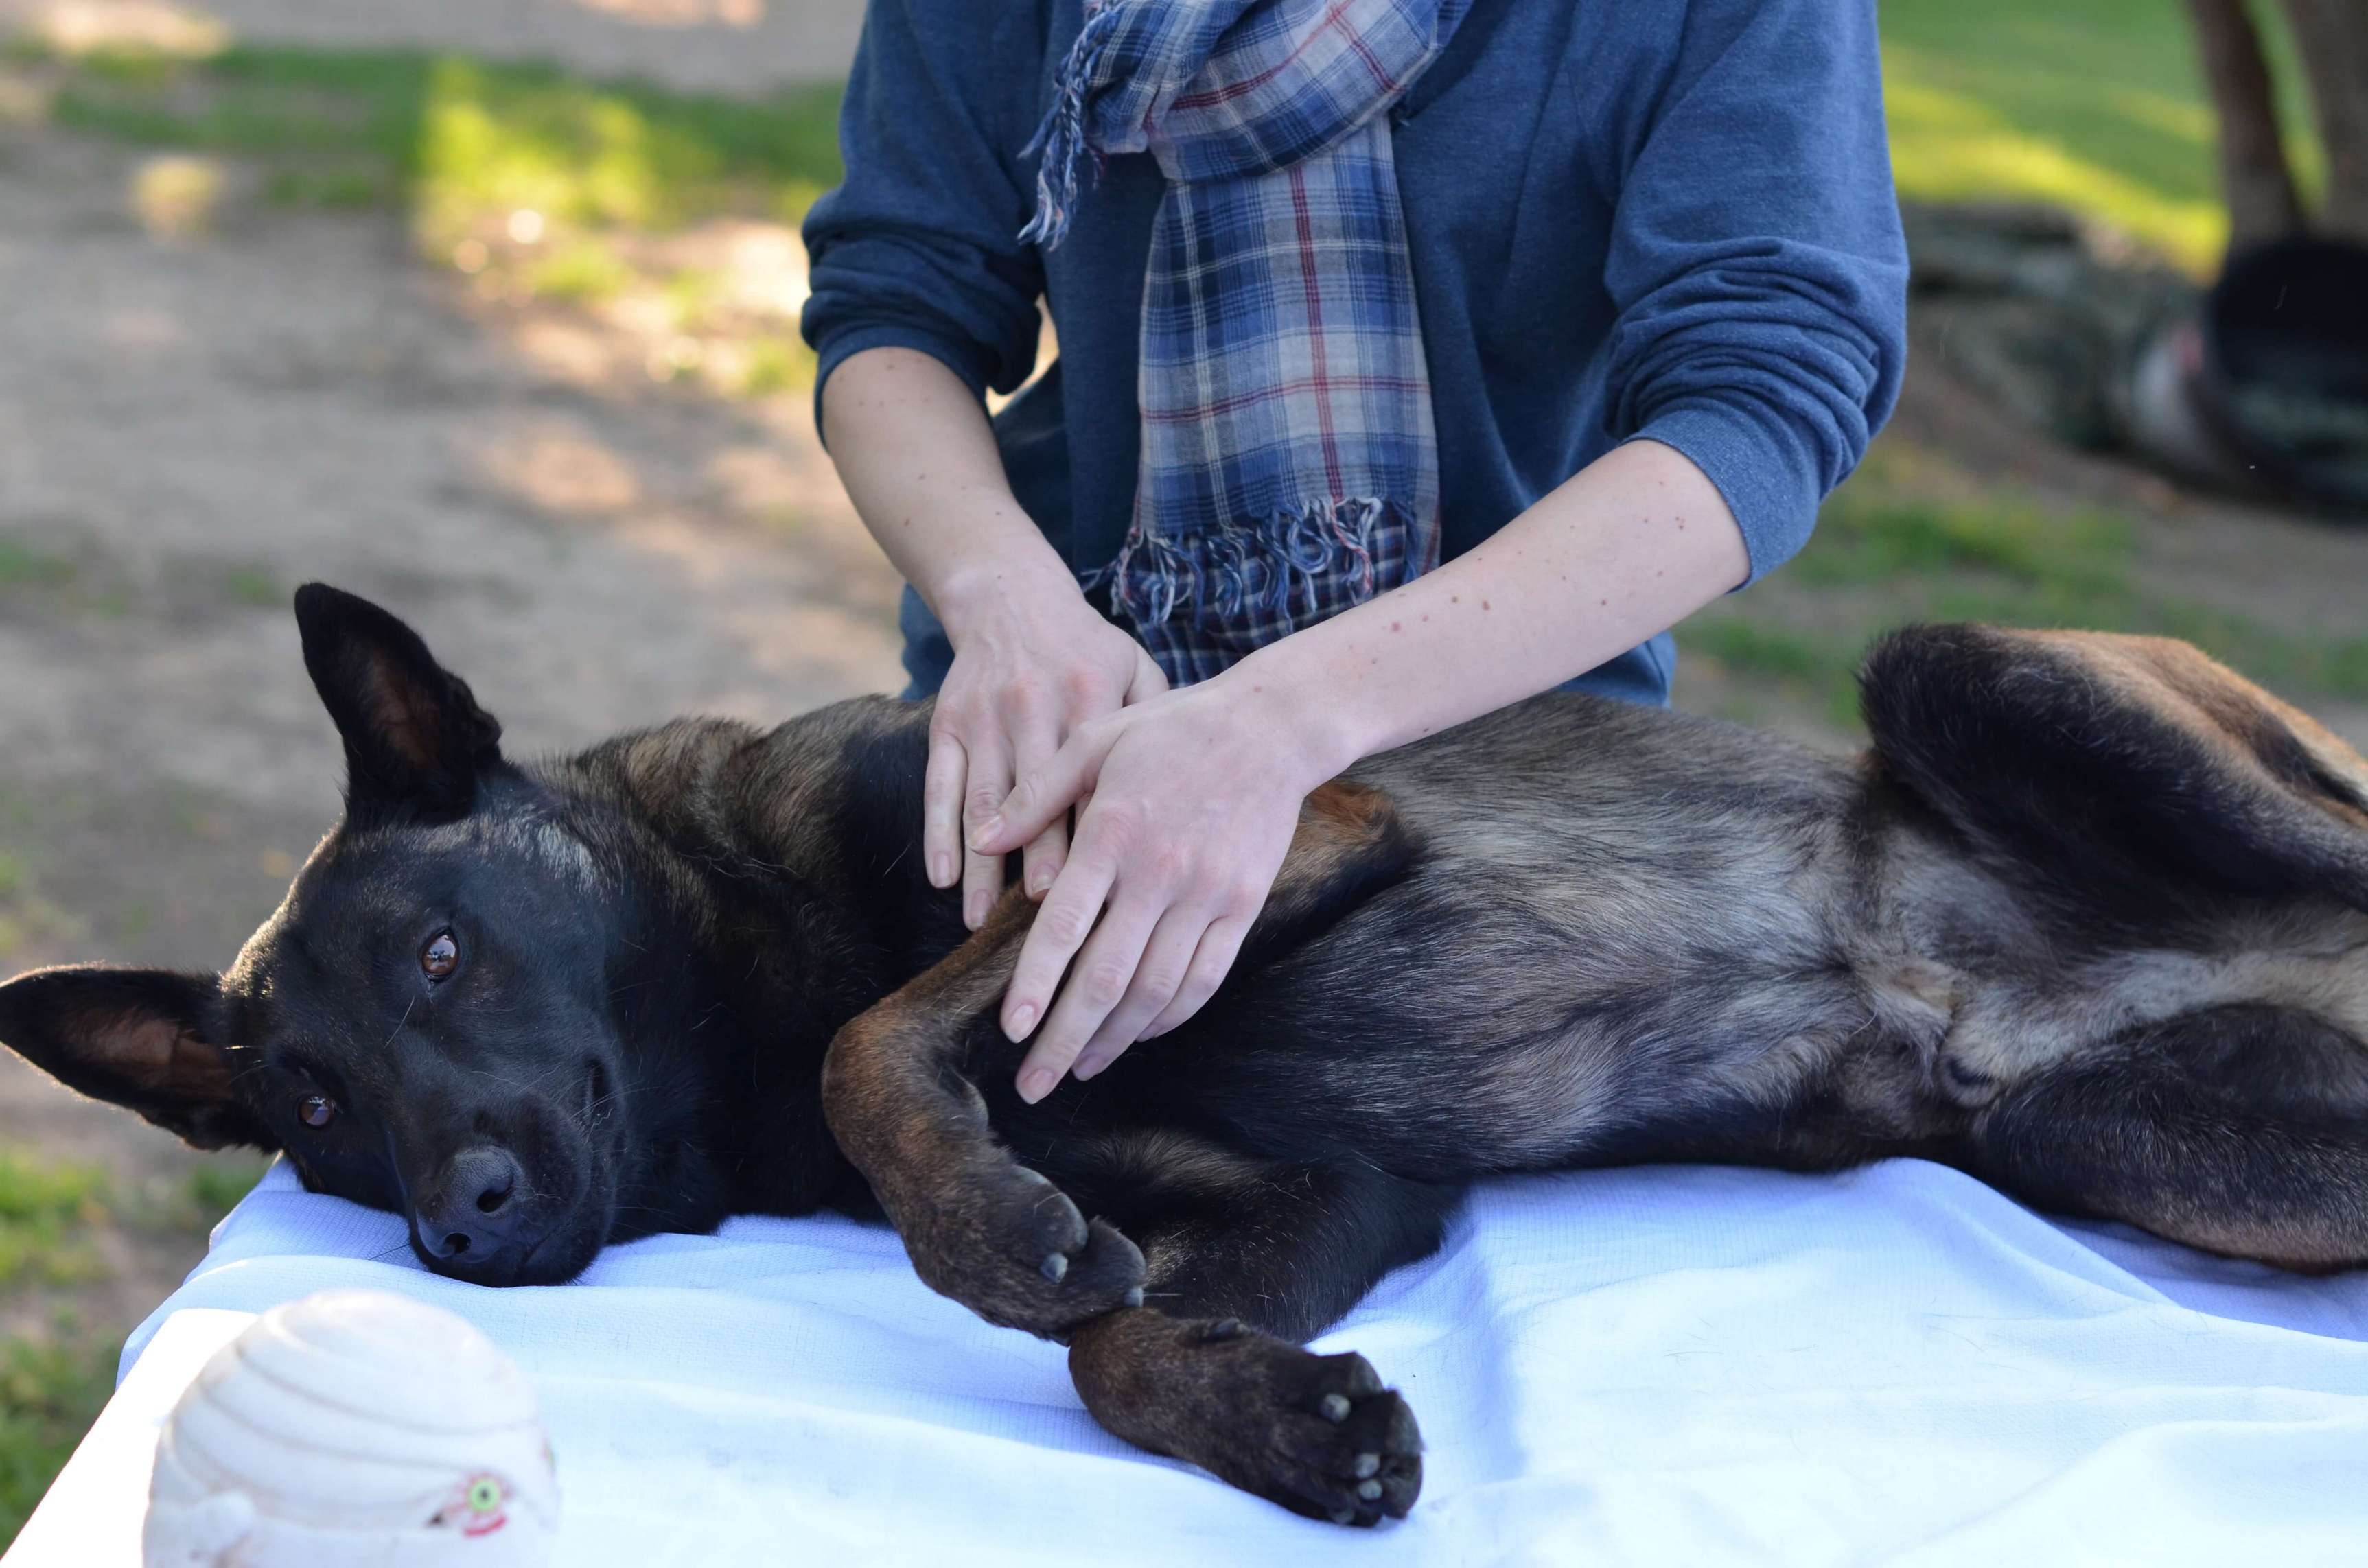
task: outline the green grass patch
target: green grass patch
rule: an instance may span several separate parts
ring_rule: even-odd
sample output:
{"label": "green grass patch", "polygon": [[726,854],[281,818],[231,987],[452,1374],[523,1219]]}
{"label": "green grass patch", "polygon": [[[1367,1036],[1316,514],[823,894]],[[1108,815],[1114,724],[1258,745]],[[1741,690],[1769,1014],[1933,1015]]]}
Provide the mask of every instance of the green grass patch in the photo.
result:
{"label": "green grass patch", "polygon": [[545,298],[586,303],[609,298],[628,288],[638,277],[633,268],[597,238],[581,238],[565,242],[521,269],[535,293]]}
{"label": "green grass patch", "polygon": [[1810,545],[1768,584],[1708,608],[1677,631],[1685,655],[1709,661],[1743,692],[1727,705],[1732,717],[1752,717],[1751,687],[1818,710],[1837,729],[1857,728],[1853,672],[1870,641],[1898,624],[1967,620],[2032,628],[2075,628],[2181,638],[2291,699],[2368,700],[2368,636],[2313,632],[2186,597],[2148,591],[2142,568],[2139,528],[2131,517],[2100,510],[2057,508],[2011,492],[1935,499],[1906,453],[1879,446],[1863,470],[1828,500]]}
{"label": "green grass patch", "polygon": [[[1881,17],[1888,112],[1896,175],[1903,196],[1923,199],[2017,199],[2060,204],[2111,222],[2199,271],[2215,264],[2227,234],[2214,158],[2214,121],[2185,6],[2179,0],[1998,0],[1978,6],[1953,0],[1884,0]],[[2273,6],[2255,5],[2276,69],[2298,177],[2311,189],[2321,182],[2322,164],[2308,128],[2307,101],[2290,42]]]}
{"label": "green grass patch", "polygon": [[68,1330],[51,1340],[18,1339],[0,1346],[0,1549],[11,1542],[111,1392],[118,1351],[111,1344]]}
{"label": "green grass patch", "polygon": [[143,144],[240,154],[282,164],[268,175],[265,190],[279,200],[347,206],[391,199],[410,201],[427,244],[450,243],[486,214],[528,209],[562,224],[665,229],[725,211],[793,221],[841,175],[836,133],[839,89],[818,85],[752,103],[678,93],[638,83],[593,83],[548,67],[495,63],[416,51],[233,48],[206,59],[91,55],[68,63],[51,111],[55,124]]}
{"label": "green grass patch", "polygon": [[88,1243],[88,1232],[109,1222],[105,1174],[91,1166],[37,1160],[16,1151],[0,1151],[0,1288],[33,1284],[67,1286],[97,1277],[102,1267]]}
{"label": "green grass patch", "polygon": [[218,1155],[190,1174],[178,1219],[179,1228],[199,1235],[207,1234],[252,1189],[268,1165],[268,1158],[260,1154],[244,1152]]}

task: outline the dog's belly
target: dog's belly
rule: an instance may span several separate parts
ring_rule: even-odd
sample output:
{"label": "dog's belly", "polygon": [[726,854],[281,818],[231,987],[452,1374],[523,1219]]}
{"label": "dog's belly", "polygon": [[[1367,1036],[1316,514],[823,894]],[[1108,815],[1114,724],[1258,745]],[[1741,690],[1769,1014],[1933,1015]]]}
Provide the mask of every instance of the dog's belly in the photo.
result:
{"label": "dog's belly", "polygon": [[1183,1088],[1263,1152],[1283,1157],[1343,1146],[1398,1174],[1429,1180],[1648,1157],[1773,1158],[1775,1140],[1870,1041],[1871,1017],[1855,977],[1816,945],[1812,928],[1736,899],[1691,919],[1681,900],[1653,905],[1634,887],[1600,877],[1584,899],[1551,883],[1481,888],[1460,869],[1431,862],[1323,936],[1227,991],[1193,1026],[1153,1045]]}

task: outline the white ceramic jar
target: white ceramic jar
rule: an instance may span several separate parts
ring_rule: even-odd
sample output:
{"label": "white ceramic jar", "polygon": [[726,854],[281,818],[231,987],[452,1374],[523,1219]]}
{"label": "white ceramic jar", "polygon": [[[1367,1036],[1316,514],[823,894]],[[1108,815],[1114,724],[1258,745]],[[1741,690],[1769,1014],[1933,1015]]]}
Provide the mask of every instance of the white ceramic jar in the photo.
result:
{"label": "white ceramic jar", "polygon": [[344,1290],[318,1293],[268,1311],[211,1359],[168,1417],[158,1449],[142,1541],[145,1568],[538,1568],[551,1562],[559,1523],[557,1479],[531,1388],[518,1367],[471,1324],[450,1312],[391,1292]]}

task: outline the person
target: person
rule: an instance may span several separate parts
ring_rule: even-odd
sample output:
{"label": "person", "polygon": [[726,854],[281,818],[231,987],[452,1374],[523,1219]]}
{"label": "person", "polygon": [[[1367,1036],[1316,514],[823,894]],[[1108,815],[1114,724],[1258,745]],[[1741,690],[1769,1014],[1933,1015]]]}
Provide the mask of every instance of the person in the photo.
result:
{"label": "person", "polygon": [[[1893,404],[1903,367],[1906,260],[1884,139],[1873,0],[871,0],[843,110],[844,179],[806,221],[819,427],[858,511],[908,584],[901,616],[912,695],[934,693],[921,841],[927,874],[977,927],[1000,893],[1011,853],[1039,909],[999,1013],[1030,1102],[1190,1017],[1220,985],[1279,869],[1306,793],[1357,762],[1562,683],[1647,703],[1668,700],[1673,623],[1793,554]],[[1036,380],[1042,299],[1060,351]],[[990,420],[983,397],[1024,388]]]}

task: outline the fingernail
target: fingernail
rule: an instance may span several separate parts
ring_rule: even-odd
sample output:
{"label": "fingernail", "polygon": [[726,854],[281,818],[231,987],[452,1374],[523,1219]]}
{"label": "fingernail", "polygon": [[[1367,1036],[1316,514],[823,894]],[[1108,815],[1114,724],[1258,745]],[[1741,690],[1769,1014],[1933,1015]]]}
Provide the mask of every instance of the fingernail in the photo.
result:
{"label": "fingernail", "polygon": [[1080,1081],[1089,1080],[1100,1073],[1113,1058],[1089,1055],[1079,1060],[1072,1068],[1072,1076]]}
{"label": "fingernail", "polygon": [[1040,867],[1029,876],[1028,890],[1031,897],[1041,898],[1052,886],[1061,869],[1057,862]]}
{"label": "fingernail", "polygon": [[1016,1042],[1025,1038],[1037,1019],[1039,1008],[1031,1002],[1022,1004],[1011,1012],[1006,1027],[1007,1037]]}
{"label": "fingernail", "polygon": [[1003,818],[999,814],[990,817],[976,826],[970,835],[970,846],[974,852],[986,853],[983,846],[999,834],[1003,826]]}
{"label": "fingernail", "polygon": [[1050,1069],[1037,1068],[1023,1074],[1019,1080],[1019,1088],[1022,1098],[1031,1104],[1037,1103],[1052,1091],[1056,1080],[1053,1073]]}
{"label": "fingernail", "polygon": [[973,893],[965,899],[963,918],[969,928],[975,930],[983,924],[992,905],[992,896],[983,893]]}
{"label": "fingernail", "polygon": [[931,856],[928,864],[929,881],[934,887],[943,888],[951,885],[953,878],[953,869],[951,857],[940,853]]}

